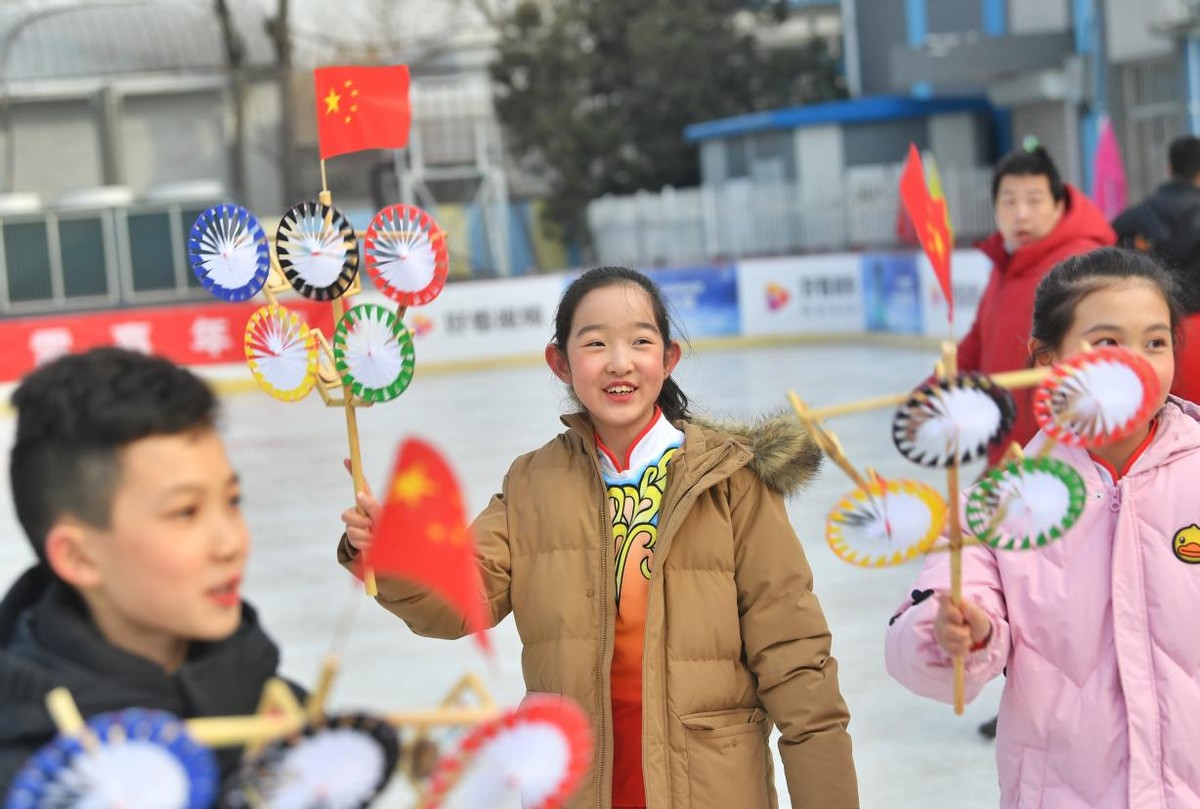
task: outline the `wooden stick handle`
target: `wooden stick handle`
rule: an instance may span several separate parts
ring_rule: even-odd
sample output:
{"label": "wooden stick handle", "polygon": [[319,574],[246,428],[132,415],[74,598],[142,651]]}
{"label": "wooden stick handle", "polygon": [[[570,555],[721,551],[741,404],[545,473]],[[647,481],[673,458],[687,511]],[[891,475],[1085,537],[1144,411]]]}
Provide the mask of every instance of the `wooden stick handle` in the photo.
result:
{"label": "wooden stick handle", "polygon": [[[187,731],[196,741],[210,747],[227,747],[266,743],[299,732],[306,724],[306,717],[281,714],[262,714],[246,716],[208,717],[186,720]],[[443,708],[395,712],[384,715],[383,719],[393,726],[422,729],[434,727],[453,727],[475,725],[495,718],[500,713],[493,707],[447,707]]]}
{"label": "wooden stick handle", "polygon": [[83,735],[86,730],[86,724],[69,690],[65,687],[57,687],[47,693],[45,698],[46,708],[60,734],[77,737]]}
{"label": "wooden stick handle", "polygon": [[789,400],[798,419],[809,432],[822,450],[837,466],[842,469],[861,490],[868,491],[868,486],[867,482],[846,457],[836,437],[821,428],[807,406],[794,391],[788,391]]}
{"label": "wooden stick handle", "polygon": [[281,714],[198,718],[187,720],[186,724],[189,735],[198,742],[206,746],[215,748],[256,745],[264,744],[299,732],[305,725],[305,718]]}
{"label": "wooden stick handle", "polygon": [[[347,386],[343,386],[344,409],[351,464],[351,472],[356,500],[357,493],[365,489],[365,479],[363,474],[361,452],[357,419],[352,390]],[[378,595],[377,583],[373,570],[366,568],[363,572],[364,588],[368,596],[373,597]],[[340,322],[345,313],[345,305],[342,297],[332,300],[333,313],[335,325]]]}
{"label": "wooden stick handle", "polygon": [[306,705],[306,713],[310,721],[316,721],[324,715],[326,705],[339,669],[339,662],[337,657],[331,654],[326,657],[322,666],[316,688],[311,692]]}
{"label": "wooden stick handle", "polygon": [[[951,600],[956,606],[962,603],[962,557],[963,539],[959,508],[959,469],[957,461],[957,441],[953,448],[954,458],[947,468],[948,538],[949,542],[951,577]],[[965,662],[963,657],[954,657],[954,710],[957,715],[964,713],[965,674]],[[942,357],[940,371],[947,378],[957,375],[957,345],[949,340],[942,344]]]}
{"label": "wooden stick handle", "polygon": [[[811,417],[818,420],[881,409],[896,407],[905,402],[912,397],[912,390],[903,393],[891,394],[845,403],[814,408],[809,411]],[[1039,385],[1051,372],[1049,366],[988,375],[994,384],[1010,389],[1015,389]]]}
{"label": "wooden stick handle", "polygon": [[416,728],[420,729],[443,726],[467,726],[481,723],[499,717],[499,712],[495,707],[447,707],[395,712],[384,715],[386,719],[392,726]]}

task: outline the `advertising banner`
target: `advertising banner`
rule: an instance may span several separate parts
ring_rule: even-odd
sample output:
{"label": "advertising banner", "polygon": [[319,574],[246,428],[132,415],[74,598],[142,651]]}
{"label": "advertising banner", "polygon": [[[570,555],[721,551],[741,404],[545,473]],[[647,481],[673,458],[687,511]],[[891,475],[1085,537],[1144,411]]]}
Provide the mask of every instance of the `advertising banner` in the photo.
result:
{"label": "advertising banner", "polygon": [[755,259],[738,262],[738,295],[742,332],[747,335],[794,334],[839,332],[854,333],[863,331],[864,316],[860,257],[851,253],[825,256]]}
{"label": "advertising banner", "polygon": [[524,355],[539,356],[553,336],[553,318],[563,287],[562,275],[549,275],[449,284],[435,300],[406,314],[405,320],[414,334],[414,348],[418,372],[422,362],[462,361]]}
{"label": "advertising banner", "polygon": [[[970,329],[975,319],[976,312],[990,274],[991,266],[990,260],[980,252],[973,250],[955,250],[952,256],[951,278],[955,301],[955,314],[954,333],[955,339],[961,339]],[[922,305],[924,312],[924,334],[928,336],[943,337],[948,335],[946,302],[928,261],[922,253],[917,259]]]}
{"label": "advertising banner", "polygon": [[[134,308],[94,313],[80,313],[0,320],[0,381],[14,381],[40,365],[60,355],[110,345],[162,356],[182,365],[197,366],[245,362],[244,336],[248,319],[264,303],[253,301],[240,303],[204,303],[159,307]],[[292,298],[280,302],[311,325],[321,328],[328,336],[332,336],[332,313],[328,303]]]}
{"label": "advertising banner", "polygon": [[667,300],[672,315],[678,318],[687,337],[692,338],[736,335],[740,333],[740,316],[738,304],[738,275],[736,265],[731,263],[661,269],[652,269],[645,271],[662,290]]}
{"label": "advertising banner", "polygon": [[867,332],[910,334],[923,334],[923,327],[921,289],[916,258],[913,253],[875,253],[862,256],[862,276],[865,320],[864,325]]}

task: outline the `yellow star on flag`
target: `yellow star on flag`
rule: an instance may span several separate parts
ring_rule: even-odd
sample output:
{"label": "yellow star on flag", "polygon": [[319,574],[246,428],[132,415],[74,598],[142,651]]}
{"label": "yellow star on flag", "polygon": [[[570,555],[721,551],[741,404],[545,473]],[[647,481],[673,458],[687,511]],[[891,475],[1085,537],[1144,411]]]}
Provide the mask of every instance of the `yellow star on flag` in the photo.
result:
{"label": "yellow star on flag", "polygon": [[405,503],[405,505],[411,508],[419,501],[433,492],[435,488],[432,482],[426,475],[420,466],[414,466],[405,470],[396,478],[392,488],[392,497]]}
{"label": "yellow star on flag", "polygon": [[[359,91],[353,87],[353,82],[347,79],[343,84],[344,90],[349,92],[352,100],[359,95]],[[349,124],[353,119],[353,113],[358,111],[358,104],[351,103],[349,114],[345,115],[344,119],[344,123]]]}
{"label": "yellow star on flag", "polygon": [[437,543],[449,540],[452,545],[460,545],[464,540],[464,532],[460,530],[457,531],[441,523],[434,522],[429,525],[426,530],[426,537],[432,542]]}
{"label": "yellow star on flag", "polygon": [[935,254],[939,258],[944,254],[945,248],[941,234],[936,225],[931,224],[927,226],[928,245],[930,252]]}
{"label": "yellow star on flag", "polygon": [[338,112],[341,96],[337,94],[336,90],[331,88],[328,93],[323,99],[326,105],[326,115]]}

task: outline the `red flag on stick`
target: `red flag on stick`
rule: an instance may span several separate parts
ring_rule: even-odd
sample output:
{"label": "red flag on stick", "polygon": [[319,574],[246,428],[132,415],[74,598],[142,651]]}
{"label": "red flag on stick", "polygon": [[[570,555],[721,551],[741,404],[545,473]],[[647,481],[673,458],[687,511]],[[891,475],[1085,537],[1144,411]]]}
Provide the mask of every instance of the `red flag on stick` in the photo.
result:
{"label": "red flag on stick", "polygon": [[409,100],[409,72],[406,65],[383,67],[342,66],[319,68],[314,70],[319,149],[321,160],[345,153],[372,148],[403,148],[407,143],[411,120]]}
{"label": "red flag on stick", "polygon": [[485,651],[490,649],[486,634],[486,606],[472,538],[467,522],[461,493],[452,470],[441,455],[430,445],[417,439],[408,439],[401,446],[388,488],[383,511],[371,542],[363,556],[364,567],[383,575],[406,579],[428,588],[441,597],[465,617],[468,627]]}
{"label": "red flag on stick", "polygon": [[912,143],[900,178],[900,197],[911,218],[921,244],[931,264],[947,302],[950,322],[953,322],[953,298],[950,271],[950,253],[952,246],[948,216],[944,198],[934,199],[926,182],[920,156]]}

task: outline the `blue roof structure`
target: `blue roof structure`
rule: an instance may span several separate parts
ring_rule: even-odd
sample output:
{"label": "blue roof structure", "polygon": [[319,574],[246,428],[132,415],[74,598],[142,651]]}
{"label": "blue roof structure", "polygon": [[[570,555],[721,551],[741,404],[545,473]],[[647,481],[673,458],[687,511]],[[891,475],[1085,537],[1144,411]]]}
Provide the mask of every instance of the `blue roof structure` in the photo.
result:
{"label": "blue roof structure", "polygon": [[920,118],[956,112],[990,112],[993,108],[984,96],[948,97],[922,99],[896,95],[885,95],[778,109],[693,124],[684,129],[685,138],[691,142],[736,136],[771,130],[787,130],[804,127],[831,124],[857,124],[911,118]]}

